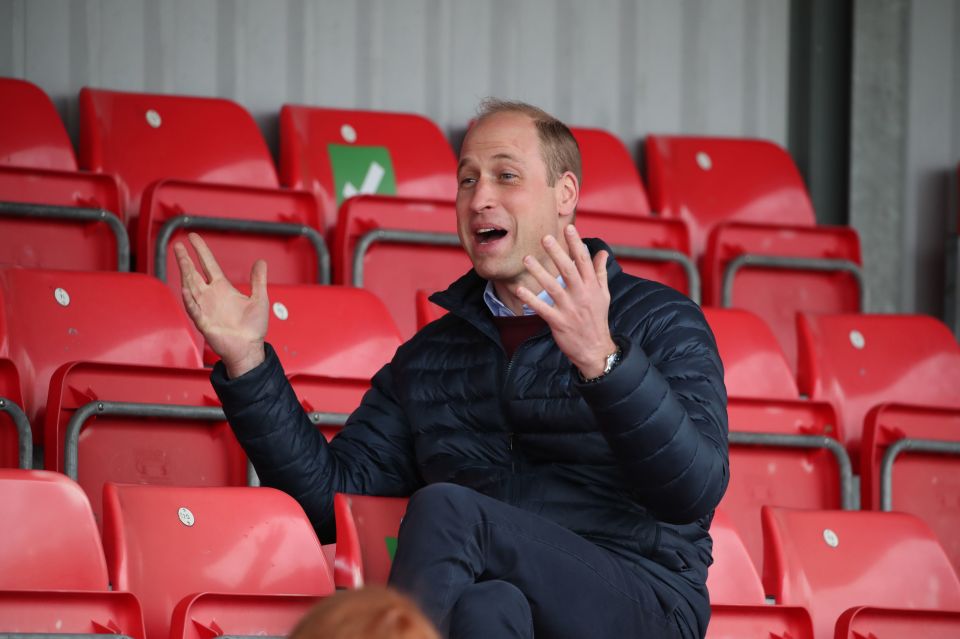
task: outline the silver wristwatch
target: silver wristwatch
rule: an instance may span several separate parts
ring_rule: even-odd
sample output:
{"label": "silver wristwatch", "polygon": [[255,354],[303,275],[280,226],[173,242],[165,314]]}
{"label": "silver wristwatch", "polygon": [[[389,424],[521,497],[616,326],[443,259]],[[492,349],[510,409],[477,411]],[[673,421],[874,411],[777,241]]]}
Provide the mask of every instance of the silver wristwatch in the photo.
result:
{"label": "silver wristwatch", "polygon": [[606,357],[605,363],[605,367],[601,374],[593,378],[587,379],[578,371],[582,383],[593,383],[598,381],[611,372],[621,360],[622,356],[622,348],[618,345],[615,351]]}

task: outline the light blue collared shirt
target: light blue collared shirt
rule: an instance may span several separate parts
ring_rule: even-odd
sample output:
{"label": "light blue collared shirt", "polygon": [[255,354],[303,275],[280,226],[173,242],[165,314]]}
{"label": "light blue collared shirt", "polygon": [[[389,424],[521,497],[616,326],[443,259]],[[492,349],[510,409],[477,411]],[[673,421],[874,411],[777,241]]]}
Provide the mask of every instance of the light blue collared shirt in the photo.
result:
{"label": "light blue collared shirt", "polygon": [[[488,281],[483,294],[483,299],[490,310],[494,317],[514,317],[515,313],[498,298],[492,281]],[[544,288],[536,297],[551,306],[555,305],[554,301]],[[523,316],[536,315],[536,312],[527,305],[523,303],[522,308]],[[558,283],[565,289],[566,285],[562,277],[558,274],[557,279]]]}

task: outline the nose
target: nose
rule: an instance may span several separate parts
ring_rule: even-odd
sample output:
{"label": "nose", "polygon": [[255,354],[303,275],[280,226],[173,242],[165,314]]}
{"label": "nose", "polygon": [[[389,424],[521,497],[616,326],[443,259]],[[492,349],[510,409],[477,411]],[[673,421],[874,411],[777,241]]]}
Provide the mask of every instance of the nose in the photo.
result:
{"label": "nose", "polygon": [[495,204],[495,190],[489,180],[481,176],[477,180],[473,186],[470,198],[470,209],[474,212],[480,212],[492,208]]}

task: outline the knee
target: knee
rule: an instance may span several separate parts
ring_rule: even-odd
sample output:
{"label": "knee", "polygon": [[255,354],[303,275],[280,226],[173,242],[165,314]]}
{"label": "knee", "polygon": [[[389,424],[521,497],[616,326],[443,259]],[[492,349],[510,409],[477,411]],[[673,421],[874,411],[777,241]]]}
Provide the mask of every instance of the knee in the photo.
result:
{"label": "knee", "polygon": [[471,489],[451,483],[435,483],[422,488],[412,495],[409,501],[404,520],[422,520],[434,521],[448,517],[460,518],[473,502],[477,493]]}
{"label": "knee", "polygon": [[451,637],[533,637],[532,613],[527,599],[520,589],[510,583],[500,580],[492,580],[473,584],[465,589],[453,607],[450,618]]}

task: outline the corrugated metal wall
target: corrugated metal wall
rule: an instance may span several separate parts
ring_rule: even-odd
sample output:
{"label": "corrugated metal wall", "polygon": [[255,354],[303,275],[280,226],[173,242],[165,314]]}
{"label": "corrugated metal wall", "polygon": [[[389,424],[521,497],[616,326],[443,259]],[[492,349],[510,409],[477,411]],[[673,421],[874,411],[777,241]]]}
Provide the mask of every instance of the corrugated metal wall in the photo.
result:
{"label": "corrugated metal wall", "polygon": [[636,155],[646,132],[681,132],[759,136],[786,143],[789,0],[268,0],[0,0],[0,74],[30,79],[51,94],[76,140],[78,90],[85,85],[125,90],[220,96],[234,99],[254,113],[272,147],[276,149],[276,113],[285,102],[420,112],[435,120],[455,139],[483,96],[513,97],[533,102],[573,124],[607,128],[621,137]]}

